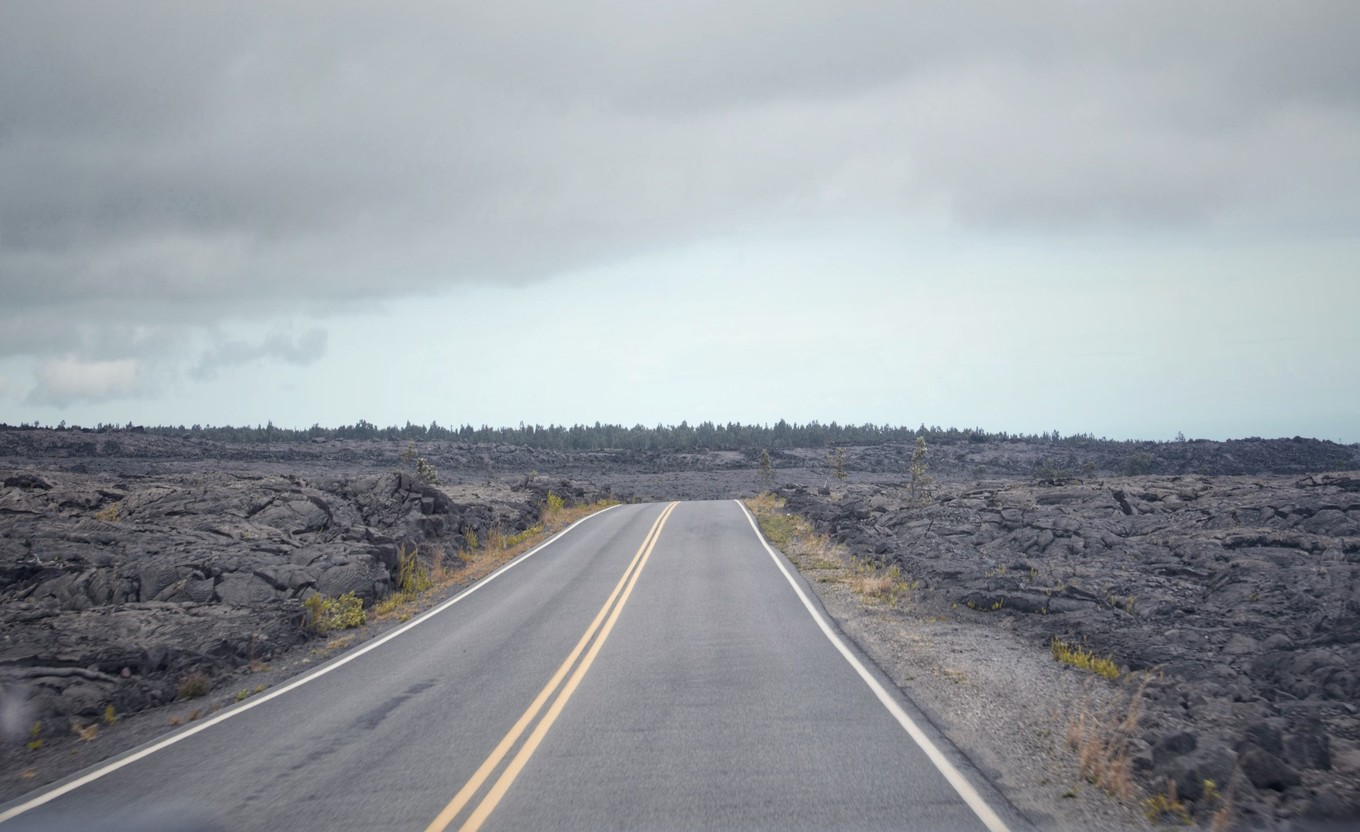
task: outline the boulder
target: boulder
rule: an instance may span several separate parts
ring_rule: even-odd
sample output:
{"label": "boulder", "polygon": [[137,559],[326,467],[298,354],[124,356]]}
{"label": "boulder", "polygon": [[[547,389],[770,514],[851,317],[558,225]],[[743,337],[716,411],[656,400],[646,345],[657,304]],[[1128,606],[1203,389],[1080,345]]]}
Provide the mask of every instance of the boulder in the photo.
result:
{"label": "boulder", "polygon": [[1302,782],[1299,773],[1295,768],[1279,757],[1258,747],[1250,747],[1240,755],[1241,771],[1256,788],[1283,791]]}

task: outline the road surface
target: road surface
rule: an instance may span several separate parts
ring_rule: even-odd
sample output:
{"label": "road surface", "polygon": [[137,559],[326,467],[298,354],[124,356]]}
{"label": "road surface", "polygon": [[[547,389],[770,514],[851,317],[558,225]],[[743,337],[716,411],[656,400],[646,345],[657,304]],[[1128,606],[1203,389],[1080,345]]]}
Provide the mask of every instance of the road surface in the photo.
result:
{"label": "road surface", "polygon": [[732,501],[621,506],[594,515],[449,603],[291,683],[0,810],[2,832],[25,829],[535,830],[540,829],[804,829],[1019,830],[1024,822],[913,713],[909,704],[831,628],[799,576],[762,542],[743,507]]}

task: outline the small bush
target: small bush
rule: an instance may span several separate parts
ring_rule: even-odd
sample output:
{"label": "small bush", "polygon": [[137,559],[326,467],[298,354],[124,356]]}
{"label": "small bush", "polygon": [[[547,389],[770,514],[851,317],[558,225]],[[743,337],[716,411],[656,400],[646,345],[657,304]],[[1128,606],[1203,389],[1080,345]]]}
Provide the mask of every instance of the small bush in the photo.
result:
{"label": "small bush", "polygon": [[562,511],[564,507],[564,503],[563,498],[550,491],[546,499],[546,511],[549,516],[554,515]]}
{"label": "small bush", "polygon": [[339,629],[348,629],[360,626],[366,623],[366,616],[361,599],[356,596],[353,591],[335,598],[321,594],[312,595],[303,602],[307,617],[305,626],[315,633],[322,634]]}
{"label": "small bush", "polygon": [[1055,637],[1051,644],[1051,651],[1054,659],[1077,668],[1089,671],[1112,681],[1118,679],[1120,675],[1119,669],[1111,657],[1098,657],[1091,652],[1065,642]]}
{"label": "small bush", "polygon": [[178,698],[183,699],[190,699],[202,697],[211,690],[211,678],[201,671],[195,671],[183,677],[180,682],[178,689]]}
{"label": "small bush", "polygon": [[111,726],[117,723],[119,719],[114,707],[112,704],[107,704],[103,713],[103,720],[106,725]]}
{"label": "small bush", "polygon": [[1184,803],[1178,799],[1175,780],[1168,779],[1165,791],[1156,794],[1143,800],[1141,805],[1145,816],[1149,821],[1156,822],[1169,819],[1184,825],[1189,825],[1193,822],[1191,816]]}
{"label": "small bush", "polygon": [[418,457],[415,462],[416,472],[417,477],[427,484],[436,485],[440,483],[439,477],[433,464],[423,457]]}
{"label": "small bush", "polygon": [[434,465],[427,459],[418,455],[414,441],[410,441],[400,458],[404,462],[411,463],[417,478],[429,485],[438,485],[440,481]]}
{"label": "small bush", "polygon": [[105,506],[95,513],[96,519],[105,522],[115,523],[121,521],[122,501],[117,501]]}

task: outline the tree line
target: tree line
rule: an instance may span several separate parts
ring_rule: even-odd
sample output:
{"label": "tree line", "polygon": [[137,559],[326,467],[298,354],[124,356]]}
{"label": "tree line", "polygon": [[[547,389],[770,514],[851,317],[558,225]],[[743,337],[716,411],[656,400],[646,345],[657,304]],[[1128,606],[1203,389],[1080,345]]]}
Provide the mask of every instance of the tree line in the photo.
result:
{"label": "tree line", "polygon": [[[978,428],[911,427],[887,424],[791,423],[781,419],[773,424],[716,423],[712,422],[625,426],[620,424],[532,425],[521,423],[515,427],[422,425],[411,423],[382,427],[362,419],[351,425],[299,429],[279,427],[271,423],[256,426],[170,425],[147,426],[98,424],[95,428],[67,427],[64,422],[54,429],[103,432],[123,431],[236,443],[296,443],[336,439],[361,440],[447,441],[474,444],[498,444],[567,451],[640,450],[730,450],[743,451],[903,443],[914,444],[919,436],[932,443],[1036,442],[1065,446],[1086,446],[1116,442],[1086,434],[1061,435],[1057,430],[1036,434],[991,432]],[[41,429],[36,422],[16,429]],[[0,424],[0,430],[17,428]]]}

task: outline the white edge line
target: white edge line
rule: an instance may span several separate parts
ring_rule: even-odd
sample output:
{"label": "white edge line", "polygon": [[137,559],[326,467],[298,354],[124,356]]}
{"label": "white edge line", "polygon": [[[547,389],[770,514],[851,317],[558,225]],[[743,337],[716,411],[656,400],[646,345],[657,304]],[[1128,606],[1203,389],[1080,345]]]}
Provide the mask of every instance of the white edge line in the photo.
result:
{"label": "white edge line", "polygon": [[875,694],[878,699],[916,743],[969,807],[991,832],[1009,832],[1008,827],[973,786],[926,735],[832,629],[815,607],[760,531],[751,512],[740,500],[735,500],[745,514],[758,539],[779,568],[823,633]]}
{"label": "white edge line", "polygon": [[488,584],[493,580],[544,549],[582,523],[615,508],[616,504],[581,518],[547,540],[486,576],[452,598],[441,603],[403,625],[347,654],[304,675],[268,693],[255,696],[211,718],[156,742],[115,761],[37,796],[0,814],[1,824],[98,779],[222,722],[285,694],[342,666],[386,643],[452,606]]}

